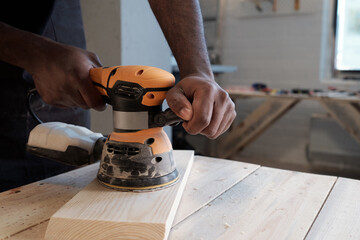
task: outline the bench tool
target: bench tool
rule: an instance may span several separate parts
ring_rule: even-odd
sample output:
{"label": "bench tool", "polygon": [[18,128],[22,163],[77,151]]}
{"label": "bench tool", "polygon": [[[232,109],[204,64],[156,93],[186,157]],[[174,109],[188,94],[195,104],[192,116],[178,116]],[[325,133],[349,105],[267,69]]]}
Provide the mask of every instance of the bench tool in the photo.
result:
{"label": "bench tool", "polygon": [[162,111],[162,104],[168,91],[175,83],[175,77],[168,72],[155,67],[141,66],[117,66],[108,68],[94,68],[90,70],[90,76],[93,82],[103,97],[106,103],[112,105],[114,130],[107,138],[98,133],[94,133],[83,127],[57,122],[44,123],[37,126],[31,131],[26,150],[36,155],[76,166],[92,163],[100,159],[100,165],[97,178],[103,186],[122,191],[149,191],[169,187],[177,182],[179,175],[174,162],[172,145],[162,126],[179,124],[182,120],[169,109]]}

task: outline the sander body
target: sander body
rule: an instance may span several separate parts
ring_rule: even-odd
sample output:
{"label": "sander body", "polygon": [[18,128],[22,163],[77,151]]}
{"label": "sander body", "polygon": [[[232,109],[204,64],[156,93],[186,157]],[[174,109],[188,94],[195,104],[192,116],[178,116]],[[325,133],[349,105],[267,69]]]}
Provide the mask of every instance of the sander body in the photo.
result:
{"label": "sander body", "polygon": [[83,165],[92,163],[100,160],[100,165],[97,177],[98,181],[106,187],[122,191],[150,191],[171,186],[177,182],[179,176],[173,156],[172,144],[162,128],[167,125],[175,125],[183,120],[169,109],[162,111],[162,105],[167,92],[175,83],[175,77],[168,72],[158,68],[145,66],[117,66],[115,67],[94,68],[90,70],[90,78],[103,97],[104,101],[113,107],[113,132],[106,137],[82,127],[56,122],[40,124],[34,128],[30,134],[27,146],[27,150],[33,154],[72,165]]}

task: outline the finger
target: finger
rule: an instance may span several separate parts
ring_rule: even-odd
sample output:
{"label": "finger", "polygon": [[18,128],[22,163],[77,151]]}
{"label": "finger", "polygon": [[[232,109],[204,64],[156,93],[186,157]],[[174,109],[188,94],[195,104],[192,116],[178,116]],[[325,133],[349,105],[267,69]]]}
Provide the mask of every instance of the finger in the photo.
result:
{"label": "finger", "polygon": [[188,121],[192,119],[193,117],[193,109],[190,102],[184,94],[181,88],[175,87],[168,92],[166,96],[166,100],[169,106],[175,114],[183,119],[183,120]]}
{"label": "finger", "polygon": [[57,94],[52,95],[56,98],[53,99],[58,99],[53,103],[71,108],[72,107],[80,107],[86,109],[88,108],[84,100],[78,90],[69,86],[66,86],[62,91]]}
{"label": "finger", "polygon": [[63,94],[63,98],[62,99],[55,102],[54,105],[66,107],[64,108],[68,108],[79,107],[80,105],[75,102],[77,101],[79,100],[74,101],[74,97],[72,97],[67,94]]}
{"label": "finger", "polygon": [[105,110],[106,107],[104,102],[100,94],[96,88],[91,84],[86,84],[79,90],[81,95],[84,100],[86,104],[89,108],[93,108],[98,111],[102,111]]}
{"label": "finger", "polygon": [[76,105],[72,99],[69,95],[63,92],[61,92],[50,94],[48,89],[43,90],[43,88],[39,86],[37,90],[42,99],[46,104],[62,108],[70,108],[76,106]]}
{"label": "finger", "polygon": [[211,139],[215,139],[217,138],[227,130],[230,126],[232,122],[231,117],[232,116],[230,116],[225,113],[226,115],[222,120],[221,124],[220,124],[218,129],[216,133],[211,137]]}
{"label": "finger", "polygon": [[208,137],[212,139],[216,138],[225,131],[229,127],[228,123],[230,119],[234,120],[233,119],[236,115],[233,102],[232,102],[229,97],[227,92],[222,91],[217,94],[217,99],[215,102],[213,117],[210,124],[207,128],[203,130],[202,134],[204,134]]}
{"label": "finger", "polygon": [[93,108],[98,111],[102,111],[106,109],[106,106],[102,98],[100,93],[92,82],[90,76],[90,71],[91,67],[89,69],[86,76],[83,76],[81,83],[79,86],[79,91],[86,104],[89,108]]}
{"label": "finger", "polygon": [[226,117],[225,117],[220,125],[220,126],[217,133],[216,134],[215,138],[219,137],[222,134],[228,130],[236,117],[236,113],[231,107],[230,110],[224,113]]}
{"label": "finger", "polygon": [[65,101],[57,101],[52,104],[49,105],[52,105],[56,107],[63,108],[72,108],[77,106],[74,102],[68,99]]}
{"label": "finger", "polygon": [[210,124],[204,129],[201,132],[201,134],[206,136],[211,139],[213,139],[217,137],[218,136],[219,128],[222,128],[221,124],[223,124],[225,119],[226,119],[226,123],[228,119],[228,116],[224,115],[224,111],[222,107],[223,106],[216,102],[215,101],[214,108]]}
{"label": "finger", "polygon": [[96,54],[92,53],[90,54],[90,58],[92,62],[92,66],[95,67],[101,67],[103,66],[99,58]]}
{"label": "finger", "polygon": [[69,107],[59,104],[54,104],[56,105],[52,105],[55,106],[56,108],[65,109],[69,108]]}
{"label": "finger", "polygon": [[194,113],[192,118],[188,123],[184,123],[183,126],[188,133],[193,134],[197,134],[204,130],[209,124],[210,124],[213,112],[213,106],[214,102],[213,101],[209,101],[209,99],[214,99],[209,95],[211,94],[198,93],[200,94],[195,93],[194,99],[192,104]]}
{"label": "finger", "polygon": [[72,99],[75,104],[80,107],[84,109],[89,109],[88,105],[87,104],[83,98],[79,90],[78,90],[74,92],[73,97]]}

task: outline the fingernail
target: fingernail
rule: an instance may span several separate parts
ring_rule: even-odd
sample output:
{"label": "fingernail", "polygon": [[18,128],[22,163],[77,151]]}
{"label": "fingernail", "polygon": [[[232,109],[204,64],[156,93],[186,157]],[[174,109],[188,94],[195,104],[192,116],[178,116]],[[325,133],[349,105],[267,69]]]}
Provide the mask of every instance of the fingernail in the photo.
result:
{"label": "fingernail", "polygon": [[187,108],[182,108],[179,113],[181,117],[185,120],[190,120],[192,113],[191,109]]}

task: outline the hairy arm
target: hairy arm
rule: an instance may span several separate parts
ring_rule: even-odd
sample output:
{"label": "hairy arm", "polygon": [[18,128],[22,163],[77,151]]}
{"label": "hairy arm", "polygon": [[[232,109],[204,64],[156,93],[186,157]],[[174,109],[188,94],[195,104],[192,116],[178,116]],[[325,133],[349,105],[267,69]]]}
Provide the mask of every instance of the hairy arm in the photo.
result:
{"label": "hairy arm", "polygon": [[0,60],[22,68],[29,72],[32,76],[37,90],[44,100],[49,104],[65,107],[79,106],[85,108],[95,108],[99,110],[104,109],[104,104],[99,93],[92,84],[89,75],[89,69],[93,67],[97,67],[102,66],[95,54],[78,48],[61,44],[44,37],[25,31],[15,28],[4,23],[0,22]]}
{"label": "hairy arm", "polygon": [[216,138],[229,128],[236,115],[233,103],[226,92],[215,82],[213,74],[211,70],[205,43],[201,13],[198,0],[149,0],[150,5],[169,44],[179,66],[181,77],[181,81],[173,88],[168,93],[166,98],[170,108],[187,122],[183,123],[185,130],[191,134],[202,134],[210,138]]}

